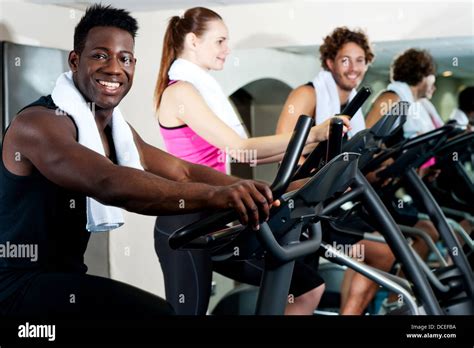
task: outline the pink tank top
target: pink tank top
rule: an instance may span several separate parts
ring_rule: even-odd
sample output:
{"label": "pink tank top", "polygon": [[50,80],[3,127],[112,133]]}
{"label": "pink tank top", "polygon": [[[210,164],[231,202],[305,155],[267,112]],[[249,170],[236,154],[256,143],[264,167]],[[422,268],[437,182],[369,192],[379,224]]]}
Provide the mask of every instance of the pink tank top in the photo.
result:
{"label": "pink tank top", "polygon": [[[166,127],[160,124],[160,129],[167,151],[173,155],[189,162],[208,166],[223,173],[226,173],[226,153],[218,148],[209,143],[192,130],[189,126],[185,125],[174,127]],[[178,81],[170,81],[169,85],[170,85]]]}

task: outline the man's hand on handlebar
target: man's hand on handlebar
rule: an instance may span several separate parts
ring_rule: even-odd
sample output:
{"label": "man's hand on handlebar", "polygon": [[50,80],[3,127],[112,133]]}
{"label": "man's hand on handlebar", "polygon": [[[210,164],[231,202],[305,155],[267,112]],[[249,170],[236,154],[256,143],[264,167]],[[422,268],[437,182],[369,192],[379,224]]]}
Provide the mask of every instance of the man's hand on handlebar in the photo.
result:
{"label": "man's hand on handlebar", "polygon": [[[320,142],[324,141],[328,139],[329,135],[331,117],[322,123],[311,128],[310,133],[308,137],[308,143]],[[348,117],[343,115],[333,117],[338,117],[342,119],[344,123],[343,132],[344,134],[350,130],[351,130],[350,121]]]}
{"label": "man's hand on handlebar", "polygon": [[210,206],[217,210],[232,208],[236,211],[239,217],[239,221],[244,225],[250,225],[254,230],[258,230],[260,222],[268,220],[271,205],[274,204],[273,197],[270,187],[266,183],[252,180],[242,180],[232,185],[226,186],[217,186],[214,191],[210,200]]}

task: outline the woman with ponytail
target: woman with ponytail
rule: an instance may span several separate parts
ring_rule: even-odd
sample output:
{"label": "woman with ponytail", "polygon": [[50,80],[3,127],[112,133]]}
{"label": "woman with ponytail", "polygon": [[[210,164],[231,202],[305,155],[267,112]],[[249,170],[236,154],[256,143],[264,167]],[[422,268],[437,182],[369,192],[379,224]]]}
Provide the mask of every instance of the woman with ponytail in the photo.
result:
{"label": "woman with ponytail", "polygon": [[[248,138],[241,122],[216,80],[209,74],[209,70],[222,70],[229,51],[228,44],[228,31],[221,17],[213,11],[202,7],[196,7],[186,11],[182,17],[175,16],[170,19],[164,38],[162,57],[155,93],[156,110],[161,131],[167,150],[174,155],[190,162],[206,165],[222,172],[227,172],[226,159],[228,155],[240,162],[271,163],[282,159],[292,133],[261,137]],[[263,267],[262,261],[243,262],[230,260],[213,262],[208,252],[203,250],[177,251],[170,249],[167,237],[179,227],[202,219],[205,213],[196,213],[177,216],[161,216],[157,218],[155,229],[155,247],[163,270],[167,300],[171,303],[177,314],[190,315],[201,315],[206,313],[210,295],[213,270],[240,282],[259,285]],[[286,314],[312,314],[317,305],[324,290],[324,282],[317,273],[315,268],[297,260],[295,267],[290,293],[295,300],[287,305]],[[329,121],[312,128],[305,149],[307,153],[319,142],[327,138]],[[345,125],[349,128],[349,122],[343,117]]]}

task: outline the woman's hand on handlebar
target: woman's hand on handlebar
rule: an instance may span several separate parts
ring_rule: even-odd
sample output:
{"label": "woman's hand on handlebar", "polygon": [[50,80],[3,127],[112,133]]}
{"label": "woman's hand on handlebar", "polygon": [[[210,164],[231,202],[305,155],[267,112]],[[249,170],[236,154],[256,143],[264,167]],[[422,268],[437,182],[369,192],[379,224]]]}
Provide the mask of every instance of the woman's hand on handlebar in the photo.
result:
{"label": "woman's hand on handlebar", "polygon": [[[328,139],[329,135],[330,122],[331,118],[318,125],[312,127],[310,133],[308,137],[307,143],[311,143],[324,141]],[[345,116],[333,116],[338,117],[342,119],[344,123],[343,132],[344,134],[351,129],[349,117]]]}
{"label": "woman's hand on handlebar", "polygon": [[227,186],[216,186],[210,200],[210,206],[217,210],[233,208],[239,216],[239,221],[244,225],[250,225],[255,230],[259,230],[260,221],[265,221],[269,219],[270,208],[273,203],[273,196],[270,188],[267,183],[251,180],[241,180],[234,184]]}

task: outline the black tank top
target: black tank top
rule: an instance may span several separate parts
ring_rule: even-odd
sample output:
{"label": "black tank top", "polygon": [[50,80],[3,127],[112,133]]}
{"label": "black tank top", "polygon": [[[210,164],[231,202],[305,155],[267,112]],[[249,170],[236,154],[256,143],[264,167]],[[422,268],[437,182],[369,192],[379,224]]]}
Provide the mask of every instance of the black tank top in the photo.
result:
{"label": "black tank top", "polygon": [[[86,199],[85,195],[65,189],[51,182],[36,169],[30,176],[19,176],[9,172],[5,167],[0,155],[0,303],[16,292],[21,291],[32,277],[41,272],[71,272],[86,273],[87,268],[84,262],[84,255],[90,235],[85,228],[87,219],[86,214]],[[41,106],[51,109],[57,109],[51,96],[41,98],[23,109],[34,106]],[[115,155],[112,142],[110,138],[111,153]],[[17,251],[16,255],[12,254],[15,247]],[[36,247],[36,256],[33,254]],[[22,247],[23,253],[19,252]]]}

